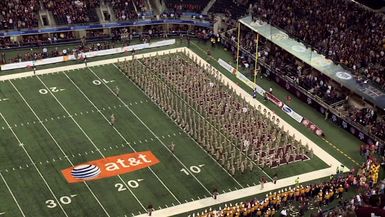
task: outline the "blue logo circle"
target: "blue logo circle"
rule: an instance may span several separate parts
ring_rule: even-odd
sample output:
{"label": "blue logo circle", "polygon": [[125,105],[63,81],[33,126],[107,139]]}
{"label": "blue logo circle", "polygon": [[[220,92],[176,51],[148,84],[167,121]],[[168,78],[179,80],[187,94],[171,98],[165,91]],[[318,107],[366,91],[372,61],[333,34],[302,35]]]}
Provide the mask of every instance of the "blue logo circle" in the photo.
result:
{"label": "blue logo circle", "polygon": [[101,172],[100,168],[95,165],[78,165],[72,169],[71,173],[74,178],[81,179],[91,179],[97,177]]}

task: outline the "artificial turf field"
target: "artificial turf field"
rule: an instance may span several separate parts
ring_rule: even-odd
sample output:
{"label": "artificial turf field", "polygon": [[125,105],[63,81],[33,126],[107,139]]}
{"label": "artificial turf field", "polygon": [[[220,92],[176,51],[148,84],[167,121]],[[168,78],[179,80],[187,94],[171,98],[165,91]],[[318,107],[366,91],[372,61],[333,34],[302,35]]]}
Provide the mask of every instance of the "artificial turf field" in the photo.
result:
{"label": "artificial turf field", "polygon": [[[104,66],[13,80],[0,83],[0,99],[8,99],[0,102],[0,145],[0,169],[1,173],[0,188],[0,215],[8,216],[130,216],[143,213],[149,203],[157,209],[168,207],[210,196],[212,189],[218,188],[220,192],[226,192],[257,184],[261,175],[271,176],[277,172],[280,178],[326,167],[318,158],[305,162],[300,162],[273,170],[264,169],[267,174],[260,170],[241,176],[231,177],[197,144],[175,124],[146,96],[113,65]],[[152,151],[161,162],[150,169],[143,169],[116,177],[84,183],[68,184],[61,174],[61,170],[75,165],[105,157],[147,150]],[[114,128],[109,125],[109,118],[112,113],[118,118]],[[119,98],[114,95],[112,89],[117,85],[121,90]],[[168,147],[173,141],[176,145],[175,155],[169,151]]]}

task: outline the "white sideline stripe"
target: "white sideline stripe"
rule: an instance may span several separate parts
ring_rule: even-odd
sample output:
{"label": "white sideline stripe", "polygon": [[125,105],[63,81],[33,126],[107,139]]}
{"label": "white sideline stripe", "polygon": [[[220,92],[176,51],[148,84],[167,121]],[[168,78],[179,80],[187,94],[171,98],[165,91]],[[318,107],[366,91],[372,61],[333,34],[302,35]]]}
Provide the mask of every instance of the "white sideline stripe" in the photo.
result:
{"label": "white sideline stripe", "polygon": [[[0,171],[0,175],[8,190],[16,204],[23,217],[25,217],[25,215],[18,202],[13,193],[11,189],[8,185],[7,182],[3,176],[1,172]],[[6,214],[4,213],[6,212],[2,212],[1,214],[0,212],[0,215]]]}
{"label": "white sideline stripe", "polygon": [[[141,120],[139,116],[137,116],[135,112],[131,109],[128,106],[123,100],[118,97],[117,98],[121,103],[125,105],[126,109],[130,111],[142,124],[163,146],[188,172],[211,196],[211,192],[207,189],[205,185],[203,185],[200,181],[186,166],[172,151],[168,148],[167,147],[164,143],[148,126]],[[113,90],[105,83],[103,83],[111,93],[115,95]],[[100,77],[94,72],[89,68],[89,69],[100,81]]]}
{"label": "white sideline stripe", "polygon": [[[10,79],[9,81],[13,87],[34,115],[40,123],[45,130],[49,135],[61,152],[64,156],[68,156],[67,155],[57,141],[53,136],[50,131],[46,127],[39,117],[30,105],[19,91]],[[86,182],[83,182],[87,188],[93,196],[97,202],[106,214],[109,217],[111,216],[109,214],[99,200],[95,194]],[[71,165],[72,166],[74,166],[73,162],[67,157],[65,157],[67,160]],[[53,161],[55,161],[54,158]]]}
{"label": "white sideline stripe", "polygon": [[[274,184],[271,182],[264,184],[264,188],[261,190],[259,185],[254,186],[245,188],[238,190],[225,193],[219,194],[216,200],[211,197],[193,201],[179,205],[162,209],[163,210],[157,210],[152,213],[152,216],[156,217],[160,217],[176,215],[182,214],[187,212],[191,212],[195,210],[213,206],[228,202],[229,201],[235,200],[271,191],[277,189],[288,187],[294,184],[296,177],[299,177],[301,182],[305,182],[313,180],[317,176],[325,177],[335,172],[333,168],[324,169],[302,174],[294,177],[290,177],[278,180],[276,184]],[[137,215],[137,217],[148,217],[147,213],[141,215]]]}
{"label": "white sideline stripe", "polygon": [[[103,158],[106,158],[93,141],[78,123],[71,115],[70,118],[72,119],[72,120],[82,132],[91,143],[94,147],[99,153]],[[48,91],[51,95],[63,109],[67,114],[68,115],[70,115],[70,114],[66,108],[64,106],[57,98],[47,86],[40,78],[41,77],[37,76],[36,77],[43,85]],[[147,210],[128,185],[127,182],[124,181],[120,175],[117,176],[122,183],[129,191],[134,197],[144,210],[147,211]]]}
{"label": "white sideline stripe", "polygon": [[[63,73],[68,79],[76,88],[89,102],[94,108],[98,110],[100,115],[108,122],[106,123],[110,123],[106,116],[102,113],[99,109],[89,98],[80,88],[77,84],[75,84],[69,76],[64,72]],[[181,203],[177,197],[174,194],[165,184],[157,174],[153,171],[151,167],[147,167],[147,168],[158,180],[164,187],[174,198],[180,205]],[[124,141],[134,152],[137,152],[129,143],[125,137],[113,126],[113,128],[115,131]],[[110,149],[112,149],[111,146]]]}
{"label": "white sideline stripe", "polygon": [[[224,171],[230,177],[242,188],[244,187],[230,174],[229,173],[221,164],[217,161],[200,145],[192,138],[192,136],[187,133],[186,133],[191,140],[201,149]],[[122,71],[114,64],[113,65],[114,67],[124,75]],[[168,118],[172,120],[170,116],[161,109],[161,110]],[[145,92],[141,89],[138,87],[139,90],[147,96]],[[159,109],[161,107],[158,104],[154,103]],[[177,136],[175,135],[177,134],[173,133],[174,136]],[[137,86],[134,82],[133,84],[136,86]],[[180,125],[179,128],[181,128]],[[169,137],[171,136],[169,135],[168,135]],[[151,139],[152,141],[152,138]]]}
{"label": "white sideline stripe", "polygon": [[[130,56],[115,58],[97,61],[95,61],[87,63],[87,67],[83,64],[75,64],[67,66],[64,66],[46,69],[38,70],[36,70],[36,75],[40,75],[56,73],[56,72],[73,70],[80,69],[84,69],[88,67],[90,67],[109,64],[118,62],[120,61],[129,60],[133,59],[132,58],[131,54]],[[4,75],[0,76],[0,81],[4,81],[13,79],[17,79],[35,76],[33,71],[29,71],[27,72],[17,73],[6,75]],[[171,53],[175,53],[183,50],[183,48],[173,48],[175,49],[170,49],[166,50],[150,52],[151,53],[139,54],[135,55],[135,59],[144,57],[142,56],[147,56],[149,55],[154,56],[157,54],[161,55]]]}
{"label": "white sideline stripe", "polygon": [[[20,145],[29,159],[40,176],[48,189],[54,198],[61,209],[63,211],[64,215],[68,217],[67,213],[66,212],[62,206],[60,202],[57,198],[53,191],[40,171],[37,167],[33,160],[26,149],[25,149],[24,145]],[[17,140],[19,144],[23,144],[22,143],[11,127],[8,122],[5,118],[1,112],[0,115],[5,122],[8,127]]]}

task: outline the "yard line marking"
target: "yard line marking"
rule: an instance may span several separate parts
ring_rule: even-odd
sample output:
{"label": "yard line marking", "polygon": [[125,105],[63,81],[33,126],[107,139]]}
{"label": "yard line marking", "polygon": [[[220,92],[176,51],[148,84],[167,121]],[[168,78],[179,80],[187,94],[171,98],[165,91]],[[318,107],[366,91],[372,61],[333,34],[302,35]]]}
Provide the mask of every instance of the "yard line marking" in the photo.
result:
{"label": "yard line marking", "polygon": [[[93,141],[78,123],[74,118],[75,117],[70,116],[70,114],[69,112],[64,106],[57,98],[48,87],[40,78],[41,77],[37,76],[36,77],[43,85],[48,91],[50,94],[62,108],[70,117],[71,119],[75,124],[81,131],[98,152],[103,158],[106,158],[102,152],[101,152]],[[143,205],[141,202],[132,191],[131,189],[126,182],[122,179],[120,175],[117,175],[118,179],[120,179],[120,180],[131,193],[141,206],[146,212],[147,210]],[[64,72],[62,73],[67,76]]]}
{"label": "yard line marking", "polygon": [[[74,166],[74,165],[57,141],[53,136],[46,126],[45,126],[43,122],[40,121],[40,118],[33,109],[16,87],[12,82],[10,79],[11,86],[12,85],[22,99],[34,115],[40,122],[42,126],[54,142],[64,156],[71,165]],[[87,188],[93,196],[97,202],[101,207],[108,217],[110,217],[109,213],[106,210],[99,200],[95,194],[86,182],[83,182]],[[63,158],[59,157],[60,160],[63,160],[61,159]],[[60,203],[59,205],[61,206]],[[21,142],[20,144],[22,144]],[[24,149],[24,146],[23,147]]]}
{"label": "yard line marking", "polygon": [[[238,182],[221,164],[213,158],[213,156],[206,151],[202,146],[197,143],[195,139],[192,138],[192,136],[187,133],[188,137],[189,136],[195,144],[196,143],[198,147],[202,150],[221,168],[227,173],[229,177],[235,181],[242,189],[243,187],[243,185]],[[166,116],[172,120],[170,116],[162,110],[161,110]],[[121,72],[121,71],[114,63],[113,65]],[[173,133],[174,136],[176,136],[176,133]],[[154,105],[157,105],[159,109],[160,107],[156,104]],[[178,133],[181,135],[181,132]],[[152,137],[151,140],[152,141],[153,141]],[[180,125],[179,128],[181,128]],[[139,89],[141,90],[140,87]],[[143,90],[142,92],[144,93]]]}
{"label": "yard line marking", "polygon": [[[25,217],[25,215],[18,202],[11,189],[8,185],[7,181],[6,181],[1,172],[0,171],[0,175],[8,190],[16,204],[23,217]],[[0,215],[4,215],[5,213],[6,212],[2,212],[1,214],[0,212]]]}
{"label": "yard line marking", "polygon": [[[181,204],[181,203],[179,200],[165,184],[161,179],[153,170],[151,167],[147,167],[148,169],[158,180],[165,188],[174,198],[177,201]],[[99,109],[80,88],[76,83],[75,84],[69,76],[68,78],[68,75],[64,73],[64,74],[78,90],[90,103],[95,109]],[[129,143],[125,137],[121,134],[119,130],[117,130],[113,125],[113,128],[118,135],[124,140],[126,144],[128,144],[131,149],[135,152],[137,151],[129,144]],[[109,123],[109,121],[107,117],[101,112],[98,113]],[[142,142],[141,140],[140,143]]]}
{"label": "yard line marking", "polygon": [[[205,185],[203,185],[200,181],[186,166],[182,161],[178,158],[156,134],[142,121],[133,110],[128,107],[127,105],[121,98],[117,97],[118,100],[124,105],[126,105],[126,109],[130,111],[142,124],[163,146],[188,172],[211,196],[211,191],[208,190]],[[114,91],[104,83],[103,83],[110,91],[110,92],[114,93]],[[94,73],[91,69],[89,69],[94,75],[100,79],[100,77]],[[144,93],[135,83],[131,82],[132,83],[141,91]],[[113,63],[113,64],[120,72],[120,69]]]}
{"label": "yard line marking", "polygon": [[[35,164],[33,160],[26,149],[25,149],[24,145],[19,146],[22,147],[23,150],[28,157],[31,162],[34,166],[36,170],[42,179],[48,189],[54,198],[61,209],[63,211],[64,215],[68,217],[67,213],[66,212],[62,206],[60,202],[57,198],[53,191],[40,171],[36,165]],[[1,112],[0,115],[18,142],[19,144],[23,144],[14,131],[11,127],[8,122],[5,118]],[[12,83],[11,80],[10,82]]]}

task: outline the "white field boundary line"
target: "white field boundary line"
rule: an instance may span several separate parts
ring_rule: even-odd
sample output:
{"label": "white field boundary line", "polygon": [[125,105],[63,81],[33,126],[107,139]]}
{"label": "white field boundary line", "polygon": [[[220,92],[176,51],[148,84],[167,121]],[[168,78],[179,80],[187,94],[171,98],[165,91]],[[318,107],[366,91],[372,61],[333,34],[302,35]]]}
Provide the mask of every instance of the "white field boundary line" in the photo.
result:
{"label": "white field boundary line", "polygon": [[1,172],[0,173],[1,179],[2,179],[6,186],[8,190],[16,204],[19,210],[23,217],[25,217],[25,215],[17,200],[12,191],[7,182],[3,176]]}
{"label": "white field boundary line", "polygon": [[[68,79],[76,88],[88,101],[98,112],[103,118],[107,123],[111,124],[109,120],[108,119],[94,103],[90,99],[72,79],[64,72],[63,73]],[[151,167],[147,167],[147,168],[158,180],[163,186],[172,196],[179,204],[181,204],[180,200],[176,197],[172,191],[168,188],[159,176],[155,173]],[[120,132],[115,126],[111,126],[114,130],[125,143],[130,147],[132,151],[137,152],[131,145],[128,141]]]}
{"label": "white field boundary line", "polygon": [[[72,162],[68,156],[48,129],[44,124],[43,122],[30,105],[26,100],[24,97],[16,87],[10,79],[9,81],[21,98],[31,111],[42,126],[54,142],[58,148],[70,164],[72,166],[74,166],[73,162]],[[92,190],[86,182],[83,182],[87,188],[93,196],[99,205],[108,217],[110,216],[110,215],[100,201]]]}
{"label": "white field boundary line", "polygon": [[22,147],[23,150],[27,156],[38,173],[42,179],[48,189],[56,201],[60,208],[63,212],[66,217],[68,217],[68,215],[62,206],[60,202],[53,191],[48,183],[36,165],[28,152],[24,146],[24,145],[18,137],[3,115],[4,114],[0,113],[1,118],[2,118],[18,142],[20,147]]}
{"label": "white field boundary line", "polygon": [[[129,110],[134,117],[153,135],[155,139],[157,139],[167,151],[171,154],[194,179],[210,194],[208,195],[212,195],[212,192],[209,191],[204,184],[200,182],[200,181],[187,167],[182,161],[178,158],[156,134],[148,127],[132,109],[130,109],[128,105],[120,98],[116,96],[114,91],[104,82],[102,82],[107,89],[124,105],[127,110]],[[88,68],[94,75],[96,77],[100,80],[102,79],[90,68]]]}
{"label": "white field boundary line", "polygon": [[[301,139],[303,142],[308,144],[313,150],[315,155],[328,164],[330,168],[315,171],[291,177],[293,179],[299,176],[301,181],[309,181],[329,176],[335,173],[337,167],[342,164],[337,160],[289,124],[278,116],[277,117],[280,121],[280,126],[284,126],[291,133],[295,135],[297,139]],[[257,107],[259,104],[264,109],[271,112],[273,112],[257,100],[253,99],[251,95],[242,89],[232,81],[215,68],[213,67],[216,73],[220,74],[223,78],[222,81],[224,84],[228,83],[236,90],[237,94],[245,97],[245,100],[253,106]],[[150,56],[159,55],[163,55],[173,53],[180,52],[186,49],[187,52],[197,57],[200,61],[204,63],[205,67],[211,67],[208,63],[189,49],[185,47],[181,48],[177,48],[135,55],[135,58],[138,59]],[[37,71],[37,74],[49,74],[61,71],[64,71],[87,68],[84,64],[71,65],[73,66],[60,67],[42,70]],[[99,66],[101,65],[115,63],[119,61],[132,60],[132,56],[128,56],[126,57],[116,58],[92,62],[88,63],[88,66]],[[0,76],[0,81],[3,80],[15,79],[33,76],[33,72],[24,72],[26,73],[12,74],[13,75]],[[182,204],[171,208],[182,206],[185,207],[185,210],[189,209],[194,210],[210,206],[203,203],[198,203],[200,200],[196,200],[194,202],[199,204],[194,207],[190,207],[192,205],[185,205],[193,202]],[[234,196],[223,202],[238,199],[237,195],[232,195]],[[307,174],[311,174],[305,179],[300,177]],[[170,208],[155,211],[155,213],[165,210],[169,210]],[[249,196],[257,194],[254,190]],[[235,191],[236,192],[253,187],[250,187]],[[248,196],[247,194],[243,194],[240,198]],[[282,179],[277,181],[280,182],[284,181],[287,179]],[[345,172],[350,170],[345,166]],[[268,190],[274,190],[280,188],[278,187]],[[178,214],[176,213],[170,212],[170,214]],[[265,186],[269,184],[270,183],[266,183]],[[188,211],[183,211],[183,213]]]}
{"label": "white field boundary line", "polygon": [[[88,62],[86,67],[84,63],[82,64],[75,64],[67,66],[64,66],[46,69],[38,70],[36,70],[36,75],[43,75],[55,73],[63,71],[82,69],[86,69],[87,67],[98,66],[115,63],[121,61],[128,60],[132,60],[132,56],[130,54],[129,56],[123,57],[113,58],[104,60],[89,62]],[[0,76],[0,81],[4,81],[8,80],[17,79],[36,76],[35,75],[33,71],[29,71],[27,72],[15,73],[13,74]],[[151,53],[137,54],[135,55],[135,59],[139,58],[143,58],[143,56],[147,56],[149,55],[154,56],[157,54],[162,55],[170,53],[174,53],[179,52],[183,50],[183,48],[173,48],[175,49],[170,49],[159,51],[149,52]]]}
{"label": "white field boundary line", "polygon": [[[278,180],[276,184],[274,184],[271,182],[264,184],[264,187],[261,191],[261,186],[257,185],[225,193],[219,194],[216,200],[211,197],[206,198],[189,202],[179,205],[158,210],[153,212],[152,216],[156,217],[160,217],[176,215],[194,211],[195,210],[201,209],[206,207],[210,207],[238,199],[268,192],[278,189],[285,188],[291,186],[295,184],[295,178],[298,177],[300,178],[301,182],[306,182],[314,180],[314,177],[325,177],[336,172],[333,168],[327,168],[323,169],[306,173],[296,176],[285,178]],[[147,213],[141,215],[137,215],[137,217],[148,217]]]}
{"label": "white field boundary line", "polygon": [[[200,145],[193,139],[193,137],[186,132],[185,133],[193,142],[211,158],[226,174],[233,179],[234,182],[238,184],[239,187],[244,188],[228,171],[217,161]],[[150,99],[162,112],[165,115],[173,122],[175,121],[165,112],[161,109],[161,107],[150,98]],[[113,65],[117,70],[121,72],[123,76],[129,80],[129,78],[124,74],[122,70],[113,63]],[[141,92],[147,96],[146,93],[133,82],[132,82]],[[177,125],[179,128],[183,130],[180,126]]]}
{"label": "white field boundary line", "polygon": [[[102,153],[98,147],[94,142],[83,129],[78,123],[64,106],[57,98],[44,82],[43,82],[39,76],[35,76],[43,85],[48,91],[50,94],[62,108],[72,120],[84,135],[88,140],[94,147],[100,155],[104,158],[106,158],[104,154]],[[125,182],[119,174],[117,177],[129,191],[135,199],[138,202],[145,212],[148,210],[146,208],[142,203],[137,197],[128,185],[126,181]]]}

